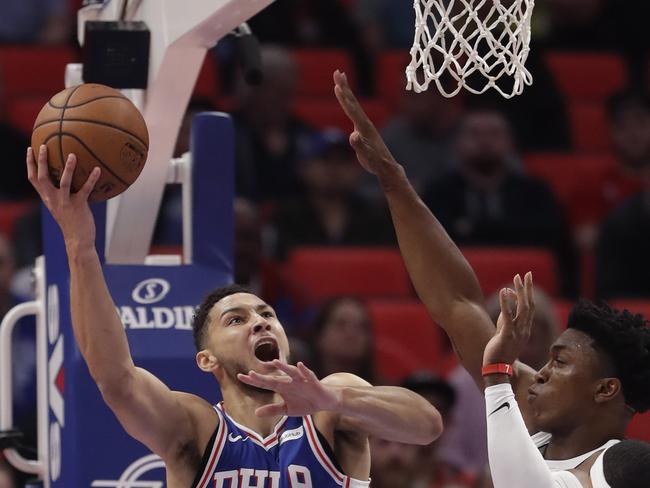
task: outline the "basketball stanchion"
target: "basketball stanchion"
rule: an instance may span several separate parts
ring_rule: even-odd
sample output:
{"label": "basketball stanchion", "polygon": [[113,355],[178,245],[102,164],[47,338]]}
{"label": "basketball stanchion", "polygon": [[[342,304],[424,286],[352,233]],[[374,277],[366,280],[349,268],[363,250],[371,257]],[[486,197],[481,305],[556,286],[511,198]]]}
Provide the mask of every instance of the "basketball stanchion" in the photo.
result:
{"label": "basketball stanchion", "polygon": [[[232,282],[234,161],[234,134],[231,118],[225,114],[207,113],[197,115],[193,122],[190,154],[183,158],[176,182],[182,183],[185,199],[184,217],[191,216],[185,224],[185,262],[166,266],[153,255],[148,258],[149,265],[115,265],[104,262],[106,203],[93,204],[98,234],[96,244],[107,282],[128,337],[131,353],[136,364],[152,372],[171,388],[191,392],[216,403],[221,398],[213,378],[197,369],[190,322],[195,308],[209,289]],[[44,486],[56,488],[164,486],[165,472],[163,462],[124,431],[103,401],[74,341],[70,315],[68,267],[63,240],[59,228],[47,210],[43,209],[44,255],[37,262],[37,286],[39,291],[36,301],[13,313],[16,319],[27,313],[36,314],[39,324],[38,347],[39,393],[39,457],[33,461],[18,459],[15,451],[6,450],[13,461],[18,461],[23,470],[43,475]],[[0,350],[8,348],[13,316],[3,322]],[[3,380],[3,402],[11,402],[11,388]],[[5,414],[0,430],[9,429],[11,420]],[[3,366],[3,377],[9,370]]]}

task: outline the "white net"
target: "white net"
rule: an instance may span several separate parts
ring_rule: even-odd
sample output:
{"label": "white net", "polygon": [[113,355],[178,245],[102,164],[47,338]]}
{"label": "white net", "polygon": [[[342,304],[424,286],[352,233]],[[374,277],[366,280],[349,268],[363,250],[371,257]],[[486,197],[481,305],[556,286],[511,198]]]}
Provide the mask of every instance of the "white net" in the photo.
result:
{"label": "white net", "polygon": [[407,89],[419,92],[426,90],[433,81],[445,97],[455,96],[463,88],[480,95],[492,87],[506,98],[521,94],[525,86],[532,84],[532,76],[524,66],[528,55],[531,31],[530,27],[534,0],[414,0],[416,18],[414,42],[411,52],[411,62],[406,70]]}

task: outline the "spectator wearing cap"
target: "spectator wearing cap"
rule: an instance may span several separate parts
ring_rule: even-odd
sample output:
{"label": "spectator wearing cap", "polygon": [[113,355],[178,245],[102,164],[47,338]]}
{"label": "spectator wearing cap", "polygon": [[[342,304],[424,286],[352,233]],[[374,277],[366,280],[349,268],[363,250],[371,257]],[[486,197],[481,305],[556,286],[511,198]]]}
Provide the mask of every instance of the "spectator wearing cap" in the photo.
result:
{"label": "spectator wearing cap", "polygon": [[295,197],[285,200],[280,206],[276,214],[275,225],[277,232],[277,257],[284,258],[295,246],[366,246],[393,243],[392,229],[386,212],[371,205],[357,195],[357,191],[362,172],[345,134],[340,131],[332,129],[313,136],[305,147],[297,169],[301,191]]}

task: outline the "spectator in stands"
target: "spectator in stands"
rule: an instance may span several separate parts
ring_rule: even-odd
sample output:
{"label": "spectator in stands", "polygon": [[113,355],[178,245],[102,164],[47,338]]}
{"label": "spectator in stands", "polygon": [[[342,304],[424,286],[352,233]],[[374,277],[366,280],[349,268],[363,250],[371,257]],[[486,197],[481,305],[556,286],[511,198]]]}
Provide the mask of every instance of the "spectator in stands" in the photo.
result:
{"label": "spectator in stands", "polygon": [[257,209],[251,202],[241,198],[236,198],[234,204],[235,236],[234,265],[235,271],[235,282],[246,287],[254,293],[268,296],[264,293],[261,277],[262,245],[262,226]]}
{"label": "spectator in stands", "polygon": [[[473,380],[463,367],[459,366],[451,373],[449,380],[456,393],[456,401],[451,416],[451,422],[446,424],[446,430],[440,442],[439,457],[448,464],[462,471],[471,473],[479,478],[489,475],[489,470],[484,469],[488,464],[485,408],[484,399]],[[561,331],[554,305],[550,297],[538,288],[535,288],[535,319],[530,338],[519,360],[539,370],[548,360],[550,346]],[[498,292],[487,300],[486,308],[495,325],[500,312]],[[477,436],[477,432],[482,432],[483,436]]]}
{"label": "spectator in stands", "polygon": [[617,175],[618,179],[610,182],[608,187],[604,191],[609,208],[612,208],[636,191],[640,189],[638,178],[640,174],[650,163],[650,96],[644,94],[632,92],[623,92],[613,96],[607,103],[607,112],[611,136],[619,166]]}
{"label": "spectator in stands", "polygon": [[[467,486],[474,481],[474,477],[465,473],[441,459],[439,453],[440,441],[424,446],[420,446],[418,466],[416,470],[420,479],[427,488],[458,488],[462,486]],[[408,377],[402,382],[401,386],[420,394],[439,410],[442,416],[444,424],[448,425],[451,419],[456,397],[455,390],[448,382],[430,373],[424,372],[419,372]]]}
{"label": "spectator in stands", "polygon": [[[404,167],[410,180],[418,192],[423,191],[434,178],[444,173],[450,169],[452,158],[450,143],[453,131],[456,127],[462,114],[462,96],[450,99],[444,98],[434,87],[422,93],[403,90],[398,111],[395,116],[382,131],[385,142],[395,157]],[[366,178],[369,182],[367,186],[373,189],[379,199],[380,193],[374,177],[369,174]]]}
{"label": "spectator in stands", "polygon": [[360,92],[365,95],[371,90],[373,79],[371,61],[362,39],[362,33],[357,26],[344,2],[340,0],[277,0],[249,21],[254,33],[265,43],[272,43],[292,47],[323,49],[347,49],[355,63]]}
{"label": "spectator in stands", "polygon": [[642,93],[631,91],[626,91],[614,95],[607,101],[607,113],[611,138],[618,164],[607,171],[602,178],[600,186],[585,185],[577,190],[576,201],[585,204],[585,209],[581,213],[584,217],[584,222],[578,222],[576,235],[578,243],[588,251],[592,251],[598,234],[598,226],[603,217],[628,198],[641,189],[640,173],[646,165],[650,165],[650,98]]}
{"label": "spectator in stands", "polygon": [[641,172],[640,178],[645,189],[631,197],[611,212],[602,224],[596,248],[596,291],[598,296],[603,299],[644,297],[650,299],[650,282],[647,277],[650,272],[650,216],[650,166],[646,166]]}
{"label": "spectator in stands", "polygon": [[535,36],[539,46],[552,49],[584,49],[588,50],[605,49],[612,47],[617,32],[611,18],[605,15],[608,0],[549,0],[542,4],[535,25]]}
{"label": "spectator in stands", "polygon": [[[545,61],[544,50],[533,48],[530,52],[525,66],[533,75],[533,85],[525,87],[523,93],[511,100],[504,101],[502,96],[494,90],[489,90],[484,94],[468,97],[467,106],[478,108],[493,107],[505,114],[510,122],[519,149],[524,152],[545,151],[566,151],[570,149],[571,143],[567,109],[564,99],[556,82]],[[511,79],[506,83],[498,83],[506,89],[510,89]]]}
{"label": "spectator in stands", "polygon": [[278,47],[265,46],[262,50],[262,61],[264,73],[264,81],[259,87],[252,87],[239,80],[237,90],[237,107],[234,113],[237,169],[237,191],[239,195],[257,202],[275,201],[280,197],[294,194],[298,187],[296,163],[299,148],[305,139],[314,133],[306,124],[292,115],[291,108],[296,89],[298,68],[288,52]]}
{"label": "spectator in stands", "polygon": [[350,296],[343,296],[331,299],[322,305],[313,322],[311,332],[312,340],[310,341],[314,350],[314,360],[313,369],[320,379],[338,371],[348,372],[357,375],[374,384],[375,380],[372,327],[366,306],[362,301]]}
{"label": "spectator in stands", "polygon": [[0,43],[43,43],[52,44],[65,42],[69,40],[71,34],[72,18],[68,0],[2,0],[2,15],[0,15]]}
{"label": "spectator in stands", "polygon": [[384,49],[396,48],[409,50],[413,42],[415,19],[415,15],[412,2],[406,2],[399,0],[358,0],[356,14],[363,33],[363,39],[367,47],[373,52],[377,53]]}
{"label": "spectator in stands", "polygon": [[499,112],[492,110],[475,110],[468,113],[461,123],[455,142],[455,154],[459,166],[436,180],[425,193],[424,200],[447,230],[453,240],[461,245],[506,246],[542,246],[553,250],[563,273],[563,292],[568,295],[575,294],[575,260],[570,234],[561,209],[548,186],[541,181],[523,174],[516,169],[516,154],[511,128],[506,118]]}
{"label": "spectator in stands", "polygon": [[[2,178],[0,178],[0,201],[5,200],[16,200],[29,198],[35,196],[33,189],[27,180],[25,166],[25,153],[30,141],[26,136],[9,124],[6,113],[7,109],[7,101],[4,92],[3,77],[1,69],[0,71],[0,147],[2,147],[4,161]],[[0,25],[4,17],[0,14]]]}
{"label": "spectator in stands", "polygon": [[304,245],[327,245],[338,246],[386,244],[393,241],[392,232],[387,212],[367,203],[356,194],[362,173],[346,136],[338,130],[329,130],[312,137],[305,147],[298,171],[303,191],[294,198],[286,199],[279,207],[275,220],[277,231],[277,255],[283,259],[293,247]]}
{"label": "spectator in stands", "polygon": [[417,446],[379,439],[371,437],[370,441],[371,455],[371,484],[372,488],[431,488],[421,473],[422,469],[419,448]]}

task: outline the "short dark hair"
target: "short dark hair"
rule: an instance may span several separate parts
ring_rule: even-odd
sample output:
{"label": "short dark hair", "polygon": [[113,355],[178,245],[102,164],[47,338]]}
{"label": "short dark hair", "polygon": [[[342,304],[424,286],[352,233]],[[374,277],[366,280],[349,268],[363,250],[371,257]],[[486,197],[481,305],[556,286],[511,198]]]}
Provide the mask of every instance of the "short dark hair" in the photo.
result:
{"label": "short dark hair", "polygon": [[634,314],[626,310],[620,311],[612,308],[603,302],[596,303],[586,300],[581,300],[571,311],[568,321],[568,327],[582,332],[592,338],[594,347],[597,351],[605,354],[611,362],[616,376],[621,382],[626,404],[637,412],[644,412],[650,408],[650,390],[648,386],[650,382],[650,329],[644,317],[639,314]]}
{"label": "short dark hair", "polygon": [[622,114],[631,109],[641,108],[643,110],[650,112],[650,97],[641,91],[631,90],[627,90],[616,93],[609,98],[606,103],[606,111],[608,120],[612,122],[619,118]]}
{"label": "short dark hair", "polygon": [[237,284],[232,284],[212,290],[204,299],[196,311],[193,317],[192,324],[193,337],[195,346],[198,351],[202,350],[206,327],[208,323],[208,316],[213,306],[222,299],[228,296],[239,293],[253,293],[247,288]]}
{"label": "short dark hair", "polygon": [[624,440],[607,449],[603,457],[603,468],[605,479],[612,488],[643,488],[647,487],[650,476],[650,444],[637,440]]}
{"label": "short dark hair", "polygon": [[449,411],[453,408],[456,402],[456,392],[452,386],[445,379],[427,371],[419,371],[408,376],[402,381],[401,386],[421,395],[425,395],[428,393],[439,395],[446,402],[446,406]]}

